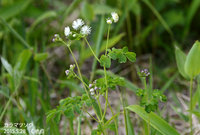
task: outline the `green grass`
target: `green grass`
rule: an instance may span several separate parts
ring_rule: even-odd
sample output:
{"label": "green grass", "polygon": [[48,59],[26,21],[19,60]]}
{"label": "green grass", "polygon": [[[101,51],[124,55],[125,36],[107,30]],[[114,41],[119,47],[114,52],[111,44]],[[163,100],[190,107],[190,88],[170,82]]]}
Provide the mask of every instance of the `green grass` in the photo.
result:
{"label": "green grass", "polygon": [[[125,125],[124,129],[128,135],[138,134],[137,130],[145,134],[144,127],[148,128],[148,119],[141,108],[135,105],[129,111],[125,108],[130,105],[130,99],[126,99],[127,95],[135,95],[137,91],[141,86],[137,73],[140,69],[149,68],[151,75],[148,80],[148,88],[152,90],[158,88],[170,99],[152,116],[157,120],[162,122],[159,126],[155,122],[150,120],[151,132],[157,134],[158,131],[163,134],[173,134],[171,133],[166,133],[165,127],[171,128],[175,135],[184,131],[175,131],[176,125],[168,122],[175,119],[164,112],[169,109],[177,114],[179,120],[183,121],[184,125],[189,122],[188,119],[187,110],[184,111],[181,100],[177,98],[177,92],[185,95],[189,97],[189,91],[185,90],[189,88],[188,76],[185,72],[184,65],[188,52],[194,42],[199,39],[199,7],[200,3],[198,0],[186,1],[173,0],[167,1],[141,0],[108,0],[105,2],[98,0],[91,1],[85,0],[59,1],[45,0],[41,1],[25,0],[0,0],[0,55],[1,59],[0,90],[0,133],[3,134],[4,126],[5,122],[20,123],[28,123],[33,122],[35,127],[41,129],[45,129],[45,134],[50,134],[57,135],[62,134],[61,129],[66,134],[75,134],[79,135],[85,132],[85,127],[89,127],[94,134],[100,132],[95,129],[105,129],[105,132],[118,134],[116,128],[120,129],[120,115],[124,117]],[[77,79],[67,79],[64,72],[74,62],[69,51],[60,43],[53,43],[52,39],[55,33],[59,33],[64,38],[64,27],[71,24],[76,18],[82,18],[86,23],[92,27],[92,34],[87,38],[96,56],[100,59],[105,50],[114,47],[118,49],[128,46],[128,50],[137,54],[137,59],[135,63],[128,62],[124,64],[117,64],[117,61],[112,61],[110,70],[105,71],[94,57],[86,42],[81,40],[72,42],[71,48],[74,53],[82,72],[83,80],[87,85],[94,80],[107,75],[111,76],[115,78],[124,76],[125,86],[117,88],[116,93],[122,94],[121,100],[115,104],[113,108],[112,101],[108,96],[109,101],[107,110],[113,109],[113,111],[109,113],[113,115],[112,119],[103,119],[98,128],[94,128],[91,117],[86,117],[85,114],[77,115],[76,113],[77,118],[72,119],[62,116],[59,121],[56,118],[46,122],[48,112],[58,106],[61,99],[76,95],[80,96],[84,93],[84,89]],[[199,76],[197,76],[194,82],[191,105],[185,100],[184,102],[190,108],[190,112],[193,112],[199,124]],[[106,19],[112,11],[117,12],[120,17],[119,22],[111,25],[109,39],[107,40],[108,25],[106,23]],[[97,101],[94,106],[99,117],[102,117],[98,103]],[[191,66],[194,62],[190,62],[188,70],[192,69],[198,65]],[[134,104],[139,104],[139,99],[137,98]],[[62,128],[60,125],[60,120],[64,123]],[[123,111],[119,109],[121,105],[123,105]],[[103,111],[107,109],[102,106]],[[163,116],[167,117],[163,121]],[[178,112],[181,108],[182,113]],[[170,107],[166,106],[170,103]]]}

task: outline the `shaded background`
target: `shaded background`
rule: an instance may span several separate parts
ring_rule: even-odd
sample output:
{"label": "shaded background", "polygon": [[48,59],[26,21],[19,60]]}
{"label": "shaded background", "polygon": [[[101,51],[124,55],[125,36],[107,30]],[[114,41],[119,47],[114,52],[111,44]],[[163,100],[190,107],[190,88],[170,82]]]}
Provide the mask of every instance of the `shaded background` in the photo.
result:
{"label": "shaded background", "polygon": [[[9,62],[13,68],[20,62],[22,56],[25,64],[20,70],[20,75],[13,76],[8,74],[1,64],[0,89],[0,98],[1,104],[0,108],[1,116],[1,127],[6,121],[15,122],[29,122],[33,121],[36,127],[44,128],[48,131],[54,134],[58,134],[59,126],[54,121],[49,124],[45,122],[46,117],[45,112],[56,107],[61,99],[71,95],[80,95],[83,91],[77,81],[66,79],[64,72],[73,61],[67,50],[60,44],[52,42],[53,34],[58,33],[64,38],[63,30],[65,26],[70,25],[72,21],[78,18],[82,18],[86,23],[92,27],[92,33],[88,38],[96,53],[98,54],[104,51],[107,29],[106,18],[110,13],[114,11],[118,13],[120,18],[118,23],[112,24],[109,47],[115,46],[117,48],[128,46],[129,50],[137,53],[137,60],[135,64],[128,63],[119,65],[116,63],[112,63],[111,71],[125,77],[133,84],[128,87],[130,93],[134,94],[136,87],[141,85],[137,76],[137,68],[149,68],[152,63],[154,87],[163,89],[169,97],[173,97],[169,101],[176,102],[176,92],[186,93],[187,84],[179,74],[178,76],[174,52],[174,47],[177,46],[186,52],[190,49],[193,43],[200,38],[200,27],[199,23],[200,13],[200,0],[138,0],[74,0],[34,0],[0,0],[0,55]],[[99,75],[94,72],[100,67],[96,62],[83,41],[76,41],[72,46],[84,74],[89,80],[93,80]],[[4,114],[2,113],[9,99],[10,101]],[[11,96],[17,88],[16,96]],[[23,51],[32,50],[22,54]],[[64,126],[61,124],[67,130],[67,124]],[[29,58],[26,63],[25,58]]]}

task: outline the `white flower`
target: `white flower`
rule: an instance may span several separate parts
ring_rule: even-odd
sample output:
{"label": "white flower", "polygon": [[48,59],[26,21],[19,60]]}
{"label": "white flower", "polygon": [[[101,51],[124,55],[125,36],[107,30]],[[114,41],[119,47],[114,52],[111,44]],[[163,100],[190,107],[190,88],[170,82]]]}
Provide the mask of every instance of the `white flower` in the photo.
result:
{"label": "white flower", "polygon": [[107,24],[112,24],[112,20],[111,19],[107,19],[106,23],[107,21]]}
{"label": "white flower", "polygon": [[75,67],[74,63],[73,66],[71,63],[70,68],[74,68]]}
{"label": "white flower", "polygon": [[54,39],[53,37],[52,42],[55,42],[55,38]]}
{"label": "white flower", "polygon": [[80,33],[84,35],[87,35],[91,33],[91,27],[90,27],[86,25],[82,27]]}
{"label": "white flower", "polygon": [[69,74],[69,70],[66,70],[65,73],[67,77]]}
{"label": "white flower", "polygon": [[72,27],[76,30],[82,26],[84,25],[84,21],[82,19],[78,19],[74,21],[73,20]]}
{"label": "white flower", "polygon": [[91,91],[91,95],[94,95],[96,93],[92,92]]}
{"label": "white flower", "polygon": [[93,87],[92,86],[92,84],[89,84],[89,88]]}
{"label": "white flower", "polygon": [[93,88],[91,89],[90,90],[91,93],[95,91],[94,90]]}
{"label": "white flower", "polygon": [[54,37],[57,38],[59,37],[59,34],[54,34]]}
{"label": "white flower", "polygon": [[76,34],[73,34],[73,37],[76,37]]}
{"label": "white flower", "polygon": [[69,27],[65,27],[64,32],[65,36],[69,36],[71,33],[70,28]]}
{"label": "white flower", "polygon": [[119,18],[118,14],[116,12],[112,12],[111,15],[115,23],[118,22]]}

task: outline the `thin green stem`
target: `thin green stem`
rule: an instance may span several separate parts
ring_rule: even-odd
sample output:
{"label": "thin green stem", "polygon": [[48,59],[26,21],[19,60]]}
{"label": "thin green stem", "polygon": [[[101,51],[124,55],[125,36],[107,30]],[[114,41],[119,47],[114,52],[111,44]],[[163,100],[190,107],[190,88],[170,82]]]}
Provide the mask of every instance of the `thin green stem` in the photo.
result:
{"label": "thin green stem", "polygon": [[111,27],[110,23],[108,27],[107,37],[107,41],[106,45],[105,56],[107,55],[107,51],[109,38],[110,32],[110,25]]}
{"label": "thin green stem", "polygon": [[[151,90],[147,89],[146,77],[143,78],[145,90],[146,94],[147,93],[146,101],[148,104],[149,101],[150,91]],[[147,115],[149,115],[147,124],[148,126],[147,131],[147,135],[150,135],[150,114]]]}
{"label": "thin green stem", "polygon": [[[84,38],[84,39],[86,42],[90,50],[98,62],[100,63],[100,60],[99,59],[94,52],[90,44],[87,39],[88,38]],[[101,117],[102,116],[102,112],[101,105],[99,99],[99,97],[97,101],[98,101],[98,105],[100,110]],[[103,122],[101,121],[103,124],[104,122],[103,120]]]}
{"label": "thin green stem", "polygon": [[84,109],[85,112],[92,118],[97,122],[99,123],[99,121],[92,116],[88,111]]}
{"label": "thin green stem", "polygon": [[99,98],[99,96],[98,94],[97,101],[100,108],[100,113],[102,118],[103,113],[102,115],[102,110]]}
{"label": "thin green stem", "polygon": [[107,78],[107,74],[105,66],[104,67],[104,72],[105,76],[106,88],[106,95],[105,99],[106,101],[105,105],[104,112],[102,119],[103,120],[105,116],[107,110],[108,100],[108,87]]}
{"label": "thin green stem", "polygon": [[[104,65],[105,82],[106,82],[106,96],[105,100],[106,100],[104,111],[104,113],[101,120],[104,121],[104,118],[107,110],[108,102],[108,88],[107,75],[106,68]],[[107,40],[105,54],[106,57],[107,55],[107,51],[109,38],[110,28],[110,24],[108,27]],[[106,133],[107,133],[107,132],[106,131]]]}
{"label": "thin green stem", "polygon": [[193,78],[191,78],[190,83],[190,104],[189,108],[190,106],[189,115],[190,129],[190,135],[193,135],[193,130],[192,119],[192,115],[193,107],[191,106],[193,106],[192,102],[192,98],[193,94],[192,95],[193,85]]}
{"label": "thin green stem", "polygon": [[89,48],[96,59],[100,64],[100,60],[99,59],[94,52],[90,44],[86,38],[83,39],[86,41],[86,42]]}
{"label": "thin green stem", "polygon": [[148,115],[148,135],[150,135],[150,112]]}
{"label": "thin green stem", "polygon": [[[70,52],[71,53],[75,63],[78,70],[78,73],[80,77],[81,82],[84,84],[83,77],[82,79],[82,74],[81,74],[79,66],[73,53],[70,47],[71,46],[67,46]],[[86,85],[83,85],[84,88],[89,98],[89,94],[85,86]]]}
{"label": "thin green stem", "polygon": [[89,87],[85,82],[81,80],[81,78],[76,75],[74,76],[79,80],[89,89]]}
{"label": "thin green stem", "polygon": [[[114,121],[115,125],[116,129],[115,127],[116,135],[120,134],[118,132],[118,127],[117,122],[115,117]],[[108,105],[110,109],[113,116],[115,115],[113,110],[108,100]],[[105,98],[105,97],[104,96],[104,98]]]}
{"label": "thin green stem", "polygon": [[[105,97],[106,102],[104,110],[104,113],[102,119],[103,120],[105,116],[107,110],[108,100],[108,88],[107,75],[106,68],[104,65],[104,71],[106,86],[106,99]],[[109,39],[110,28],[110,24],[108,27],[107,40],[105,54],[106,57],[107,55],[107,50],[108,46],[107,48]]]}
{"label": "thin green stem", "polygon": [[[88,98],[92,99],[91,98],[84,84],[85,84],[83,80],[81,72],[79,66],[73,53],[70,47],[70,45],[69,45],[65,42],[62,40],[61,42],[65,44],[69,50],[73,58],[75,63],[78,70],[78,73],[80,77],[80,79],[83,84],[83,86],[88,97]],[[100,119],[95,109],[94,108],[95,112],[95,113],[97,117],[99,121]]]}
{"label": "thin green stem", "polygon": [[125,125],[126,135],[128,135],[128,132],[127,119],[125,106],[123,99],[123,96],[121,91],[120,93],[120,99],[123,106],[123,112]]}
{"label": "thin green stem", "polygon": [[11,101],[14,97],[18,91],[18,87],[19,85],[15,87],[14,91],[11,96],[10,96],[8,101],[5,106],[0,116],[0,121],[2,121],[4,115],[7,109],[8,108]]}

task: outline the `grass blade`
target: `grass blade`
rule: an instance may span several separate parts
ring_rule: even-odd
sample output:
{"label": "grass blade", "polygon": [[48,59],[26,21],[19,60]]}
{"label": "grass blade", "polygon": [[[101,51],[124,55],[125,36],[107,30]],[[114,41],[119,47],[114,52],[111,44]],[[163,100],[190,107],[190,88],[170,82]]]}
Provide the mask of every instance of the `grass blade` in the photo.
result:
{"label": "grass blade", "polygon": [[186,19],[186,25],[184,31],[184,37],[188,34],[190,26],[192,20],[200,5],[200,0],[193,0],[188,9],[188,13]]}
{"label": "grass blade", "polygon": [[149,121],[151,126],[153,127],[161,133],[161,134],[166,135],[181,135],[172,127],[164,120],[154,113],[152,112],[149,114],[147,113],[146,112],[143,108],[137,105],[130,105],[132,106],[128,106],[127,109],[131,111],[136,113],[138,115],[144,120],[147,122],[148,122],[149,116],[150,115],[150,119]]}
{"label": "grass blade", "polygon": [[173,36],[173,32],[172,31],[166,22],[160,14],[156,9],[149,1],[150,0],[142,0],[152,11],[154,14],[158,19],[163,26],[170,35],[172,38]]}
{"label": "grass blade", "polygon": [[77,135],[81,135],[81,124],[82,116],[80,115],[78,119],[78,126],[77,131]]}
{"label": "grass blade", "polygon": [[[96,50],[95,49],[97,57],[99,56],[101,42],[103,38],[104,30],[105,20],[104,22],[104,17],[102,14],[100,25],[98,32],[98,36],[95,44]],[[92,68],[92,72],[91,76],[90,81],[92,81],[94,77],[94,72],[96,69],[97,61],[94,57]]]}
{"label": "grass blade", "polygon": [[31,3],[31,0],[22,0],[18,1],[14,2],[15,3],[11,5],[6,7],[1,7],[0,12],[0,16],[4,19],[6,20],[14,16],[15,16],[20,13],[25,9],[26,9],[29,4]]}
{"label": "grass blade", "polygon": [[21,41],[23,45],[27,48],[31,48],[31,46],[18,34],[6,21],[1,17],[0,16],[0,20],[3,25],[9,29],[14,36],[16,36],[17,39]]}

